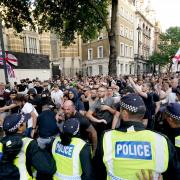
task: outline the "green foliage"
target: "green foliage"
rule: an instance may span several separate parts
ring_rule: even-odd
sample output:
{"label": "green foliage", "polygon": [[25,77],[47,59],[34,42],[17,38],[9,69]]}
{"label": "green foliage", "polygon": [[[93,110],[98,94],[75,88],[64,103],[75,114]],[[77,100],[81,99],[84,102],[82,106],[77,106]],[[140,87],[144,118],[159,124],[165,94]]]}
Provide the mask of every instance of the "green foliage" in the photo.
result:
{"label": "green foliage", "polygon": [[176,53],[180,46],[180,27],[170,27],[170,28],[166,30],[166,32],[161,34],[160,37],[160,43],[158,47],[159,47],[159,52],[154,52],[152,56],[150,58],[150,63],[157,64],[155,65],[159,64],[161,66],[167,65],[167,64],[172,62],[172,59]]}
{"label": "green foliage", "polygon": [[17,32],[21,32],[23,29],[23,27],[30,26],[33,28],[38,27],[39,32],[44,31],[51,31],[58,35],[61,41],[63,41],[64,45],[69,45],[75,39],[76,35],[81,35],[83,40],[87,40],[96,38],[99,31],[105,26],[107,27],[107,20],[108,12],[107,8],[109,4],[110,0],[0,0],[0,8],[4,9],[0,14],[1,17],[4,21],[7,28],[13,27]]}
{"label": "green foliage", "polygon": [[96,37],[98,32],[104,27],[106,22],[103,20],[107,19],[108,11],[107,13],[108,0],[36,0],[35,5],[34,16],[40,30],[50,30],[57,34],[64,43],[64,45],[69,45],[75,38],[76,33],[81,36],[83,40],[87,40],[92,39]]}
{"label": "green foliage", "polygon": [[0,13],[0,19],[1,17],[4,21],[6,27],[9,28],[11,27],[15,29],[18,33],[22,31],[24,29],[22,28],[28,26],[32,26],[32,28],[34,28],[33,23],[31,17],[31,0],[0,0],[0,6],[1,10]]}
{"label": "green foliage", "polygon": [[167,64],[168,62],[169,64],[169,59],[167,55],[158,53],[159,52],[155,52],[151,55],[153,56],[150,56],[149,63],[152,64],[163,66]]}

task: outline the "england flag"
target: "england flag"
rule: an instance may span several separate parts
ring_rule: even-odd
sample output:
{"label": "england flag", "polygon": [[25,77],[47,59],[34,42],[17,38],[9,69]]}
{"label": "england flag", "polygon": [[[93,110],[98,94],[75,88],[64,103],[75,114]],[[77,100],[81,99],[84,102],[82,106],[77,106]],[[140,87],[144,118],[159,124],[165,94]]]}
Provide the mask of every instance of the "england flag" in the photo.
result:
{"label": "england flag", "polygon": [[[5,58],[7,62],[15,66],[19,65],[18,64],[18,61],[16,57],[12,54],[8,53],[8,51],[5,51]],[[2,50],[0,50],[0,60],[3,60],[2,55]]]}
{"label": "england flag", "polygon": [[178,64],[180,61],[180,47],[176,54],[173,58],[172,60],[174,64]]}

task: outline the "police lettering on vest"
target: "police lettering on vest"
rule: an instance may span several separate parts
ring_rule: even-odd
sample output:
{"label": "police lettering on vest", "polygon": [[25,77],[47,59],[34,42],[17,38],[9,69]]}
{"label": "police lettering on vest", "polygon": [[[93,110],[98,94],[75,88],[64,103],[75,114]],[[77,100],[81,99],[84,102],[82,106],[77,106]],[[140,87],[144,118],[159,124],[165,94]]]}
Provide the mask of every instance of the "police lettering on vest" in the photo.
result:
{"label": "police lettering on vest", "polygon": [[56,153],[57,153],[63,156],[67,157],[72,158],[73,151],[74,149],[74,145],[63,146],[59,141],[56,145],[55,152]]}
{"label": "police lettering on vest", "polygon": [[117,141],[115,145],[115,158],[124,158],[135,159],[139,159],[152,160],[151,144],[149,142],[133,141]]}

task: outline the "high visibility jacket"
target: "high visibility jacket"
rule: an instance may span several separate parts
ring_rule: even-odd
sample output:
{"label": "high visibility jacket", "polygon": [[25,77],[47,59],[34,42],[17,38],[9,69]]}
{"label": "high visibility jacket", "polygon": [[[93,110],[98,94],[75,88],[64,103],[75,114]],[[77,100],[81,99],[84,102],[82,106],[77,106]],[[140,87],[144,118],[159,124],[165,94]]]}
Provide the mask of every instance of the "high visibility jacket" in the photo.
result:
{"label": "high visibility jacket", "polygon": [[175,137],[175,146],[180,148],[180,136],[176,136],[178,137]]}
{"label": "high visibility jacket", "polygon": [[2,150],[3,146],[3,145],[0,141],[0,161],[2,157],[2,153],[3,149]]}
{"label": "high visibility jacket", "polygon": [[54,176],[54,179],[57,180],[79,180],[81,179],[82,171],[80,160],[80,153],[86,142],[79,138],[72,138],[70,145],[66,146],[61,145],[61,141],[60,137],[58,137],[53,141],[52,152],[53,156],[56,162],[57,170]]}
{"label": "high visibility jacket", "polygon": [[135,173],[140,173],[140,170],[143,169],[147,172],[146,170],[152,170],[155,175],[166,171],[168,166],[169,159],[169,155],[168,146],[166,139],[161,135],[151,131],[146,130],[140,131],[136,131],[132,130],[127,132],[123,132],[115,130],[112,130],[105,133],[103,139],[103,150],[104,152],[103,161],[106,167],[107,173],[107,179],[121,180],[123,179],[130,180],[134,180],[138,179]]}
{"label": "high visibility jacket", "polygon": [[[31,180],[33,179],[29,174],[26,167],[26,151],[28,146],[32,140],[33,139],[28,138],[24,138],[22,139],[23,143],[23,144],[19,154],[18,154],[16,159],[14,160],[14,164],[19,170],[20,176],[20,180]],[[2,154],[2,147],[3,147],[2,143],[0,143],[0,157]]]}

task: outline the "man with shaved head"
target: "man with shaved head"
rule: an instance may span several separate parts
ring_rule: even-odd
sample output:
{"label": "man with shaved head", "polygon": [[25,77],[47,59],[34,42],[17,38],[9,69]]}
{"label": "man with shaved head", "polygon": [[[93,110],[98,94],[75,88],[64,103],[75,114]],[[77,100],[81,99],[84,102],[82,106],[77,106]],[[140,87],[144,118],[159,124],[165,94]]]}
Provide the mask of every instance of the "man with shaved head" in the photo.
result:
{"label": "man with shaved head", "polygon": [[85,140],[89,140],[92,144],[93,148],[93,153],[95,153],[97,145],[97,135],[96,131],[90,122],[83,116],[77,111],[76,110],[74,103],[70,100],[68,100],[64,102],[63,107],[62,107],[64,112],[65,120],[72,118],[77,118],[79,120],[80,124],[80,137]]}

